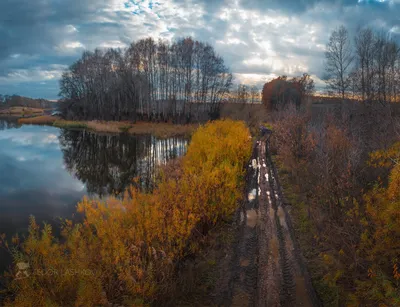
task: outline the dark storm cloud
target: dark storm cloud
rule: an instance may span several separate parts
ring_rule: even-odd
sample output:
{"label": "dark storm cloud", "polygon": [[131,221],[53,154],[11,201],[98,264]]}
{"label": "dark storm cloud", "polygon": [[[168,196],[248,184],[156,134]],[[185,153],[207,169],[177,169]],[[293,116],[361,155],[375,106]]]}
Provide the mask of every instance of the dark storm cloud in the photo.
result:
{"label": "dark storm cloud", "polygon": [[200,40],[210,42],[223,57],[237,77],[237,82],[263,82],[265,78],[281,74],[295,75],[307,71],[319,78],[323,73],[324,47],[332,30],[342,24],[348,27],[352,37],[359,27],[370,26],[385,32],[389,31],[394,38],[400,36],[400,0],[377,1],[371,0],[238,0],[107,0],[103,1],[89,0],[0,0],[0,93],[16,93],[38,97],[56,98],[58,92],[57,81],[63,70],[81,55],[83,50],[87,49],[128,46],[133,40],[151,35],[156,38],[172,39],[191,35]]}

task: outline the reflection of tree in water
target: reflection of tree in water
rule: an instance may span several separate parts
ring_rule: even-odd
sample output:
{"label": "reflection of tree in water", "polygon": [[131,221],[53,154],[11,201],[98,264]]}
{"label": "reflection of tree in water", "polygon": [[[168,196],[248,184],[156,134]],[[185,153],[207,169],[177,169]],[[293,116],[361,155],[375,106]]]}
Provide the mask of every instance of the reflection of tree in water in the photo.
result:
{"label": "reflection of tree in water", "polygon": [[146,189],[152,188],[155,178],[157,166],[185,153],[186,149],[187,140],[174,138],[163,140],[159,140],[149,135],[132,136],[126,135],[101,135],[85,131],[61,130],[60,137],[60,144],[62,149],[67,170],[73,174],[86,185],[88,192],[91,194],[95,193],[101,196],[114,193],[118,194],[125,190],[135,177],[139,177],[141,186]]}
{"label": "reflection of tree in water", "polygon": [[16,119],[10,118],[12,119],[7,118],[3,119],[0,118],[0,130],[10,129],[14,128],[18,128],[22,125],[19,125]]}

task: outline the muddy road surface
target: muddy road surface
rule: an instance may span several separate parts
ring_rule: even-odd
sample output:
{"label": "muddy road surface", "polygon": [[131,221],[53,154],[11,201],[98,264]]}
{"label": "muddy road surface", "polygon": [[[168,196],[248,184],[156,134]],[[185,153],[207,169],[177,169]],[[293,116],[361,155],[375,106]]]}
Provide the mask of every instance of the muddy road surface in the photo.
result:
{"label": "muddy road surface", "polygon": [[307,271],[298,245],[295,239],[294,232],[286,206],[283,202],[283,197],[276,170],[268,150],[268,142],[260,139],[255,145],[252,158],[247,171],[247,181],[246,196],[242,206],[237,214],[238,231],[229,274],[229,289],[225,294],[221,305],[228,306],[320,306],[319,301],[312,287],[311,280]]}

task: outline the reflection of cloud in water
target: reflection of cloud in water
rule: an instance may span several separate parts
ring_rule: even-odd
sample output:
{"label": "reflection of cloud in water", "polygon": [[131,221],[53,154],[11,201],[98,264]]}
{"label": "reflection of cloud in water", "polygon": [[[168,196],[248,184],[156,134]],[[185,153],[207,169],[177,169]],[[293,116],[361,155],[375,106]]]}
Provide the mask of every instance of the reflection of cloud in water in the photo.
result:
{"label": "reflection of cloud in water", "polygon": [[51,191],[52,195],[60,194],[66,191],[73,192],[80,192],[84,190],[84,187],[80,181],[72,177],[69,173],[64,170],[63,157],[59,147],[58,141],[59,129],[50,127],[45,129],[39,126],[24,126],[19,129],[1,130],[0,133],[0,194],[9,193],[15,190],[40,189]]}
{"label": "reflection of cloud in water", "polygon": [[[18,146],[18,145],[26,147],[26,146],[33,147],[46,147],[50,144],[58,145],[59,141],[58,140],[58,131],[53,131],[53,133],[40,130],[36,132],[25,131],[25,126],[17,130],[15,129],[6,130],[2,130],[0,134],[0,141],[8,141],[15,144],[14,146]],[[27,126],[31,129],[34,127]]]}
{"label": "reflection of cloud in water", "polygon": [[42,142],[45,144],[59,144],[58,136],[54,134],[49,134],[47,137],[43,138]]}

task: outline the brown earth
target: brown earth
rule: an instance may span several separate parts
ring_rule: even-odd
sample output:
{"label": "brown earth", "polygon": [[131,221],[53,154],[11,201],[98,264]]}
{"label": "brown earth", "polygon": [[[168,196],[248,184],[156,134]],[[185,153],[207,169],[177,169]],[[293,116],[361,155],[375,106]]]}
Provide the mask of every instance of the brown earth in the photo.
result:
{"label": "brown earth", "polygon": [[320,306],[320,303],[312,287],[310,276],[306,270],[299,246],[295,239],[288,209],[283,197],[276,170],[269,153],[266,139],[257,142],[253,151],[253,156],[247,171],[247,180],[246,197],[237,215],[238,228],[229,272],[229,287],[223,294],[219,305],[233,306]]}

